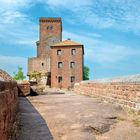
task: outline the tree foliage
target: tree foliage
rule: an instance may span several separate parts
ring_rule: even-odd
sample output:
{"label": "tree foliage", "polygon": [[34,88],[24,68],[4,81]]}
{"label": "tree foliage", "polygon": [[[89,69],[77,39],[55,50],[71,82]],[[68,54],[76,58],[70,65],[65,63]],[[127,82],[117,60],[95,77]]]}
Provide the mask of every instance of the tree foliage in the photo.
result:
{"label": "tree foliage", "polygon": [[84,66],[83,75],[83,80],[89,80],[89,67],[88,66]]}
{"label": "tree foliage", "polygon": [[16,73],[15,71],[14,74],[13,78],[16,80],[23,80],[27,77],[25,76],[24,75],[22,67],[18,67],[18,72]]}

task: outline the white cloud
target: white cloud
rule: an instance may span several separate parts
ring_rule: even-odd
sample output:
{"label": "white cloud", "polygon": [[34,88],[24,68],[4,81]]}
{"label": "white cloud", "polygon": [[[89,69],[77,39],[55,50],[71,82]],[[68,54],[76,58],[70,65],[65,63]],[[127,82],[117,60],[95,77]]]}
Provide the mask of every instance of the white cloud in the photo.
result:
{"label": "white cloud", "polygon": [[117,64],[118,62],[123,61],[128,58],[131,57],[135,56],[139,56],[140,54],[140,50],[135,50],[137,49],[127,46],[123,46],[118,44],[114,44],[107,42],[101,40],[100,38],[94,39],[90,37],[84,35],[84,36],[78,34],[72,33],[70,33],[66,31],[64,31],[64,37],[67,38],[72,37],[71,39],[76,41],[81,42],[85,45],[85,60],[89,62],[96,63],[97,63],[104,66],[111,65],[113,66]]}
{"label": "white cloud", "polygon": [[8,45],[8,43],[13,44],[29,45],[33,46],[37,40],[38,38],[38,25],[34,24],[36,23],[31,22],[29,17],[25,14],[16,10],[8,10],[5,12],[0,12],[0,17],[2,20],[0,22],[0,31],[1,29],[0,39],[1,43],[5,42],[5,40]]}
{"label": "white cloud", "polygon": [[38,23],[37,25],[31,21],[32,18],[26,14],[24,12],[25,9],[30,8],[35,4],[42,0],[35,0],[37,1],[31,0],[0,0],[1,5],[0,14],[0,19],[1,17],[0,24],[0,32],[1,30],[0,39],[1,43],[5,42],[5,40],[7,44],[9,43],[11,44],[28,45],[34,46],[36,41],[38,40]]}
{"label": "white cloud", "polygon": [[92,0],[82,0],[84,1],[78,0],[48,0],[47,3],[48,5],[57,7],[61,8],[60,7],[64,8],[69,9],[75,8],[83,6],[88,6],[92,4]]}
{"label": "white cloud", "polygon": [[[140,1],[138,0],[133,0],[135,1],[129,0],[100,0],[102,1],[94,0],[61,0],[35,0],[37,1],[31,0],[0,0],[1,5],[0,14],[0,18],[3,20],[0,20],[0,32],[1,30],[0,38],[1,44],[3,41],[7,43],[15,43],[21,45],[27,45],[34,46],[35,41],[37,41],[38,37],[38,23],[37,25],[30,21],[31,16],[29,17],[25,14],[23,9],[28,8],[35,4],[39,3],[46,4],[46,8],[51,7],[54,11],[59,10],[66,10],[70,11],[73,16],[72,18],[75,23],[79,22],[84,23],[88,26],[92,26],[94,28],[111,28],[120,30],[125,31],[131,31],[140,34],[140,7],[139,9]],[[83,34],[77,34],[64,31],[63,34],[64,39],[70,38],[79,42],[83,43],[85,46],[85,60],[89,62],[93,65],[97,63],[101,65],[108,66],[116,65],[120,62],[133,56],[140,56],[140,50],[136,51],[134,48],[127,46],[122,46],[118,44],[113,44],[108,42],[102,41],[102,35],[95,33],[87,33],[87,35]],[[27,59],[22,57],[0,56],[0,67],[10,72],[16,71],[18,65],[23,64],[24,70],[26,72]]]}
{"label": "white cloud", "polygon": [[4,10],[2,9],[7,10],[12,10],[19,9],[24,7],[25,8],[30,5],[33,4],[33,0],[0,0],[1,6],[1,10]]}
{"label": "white cloud", "polygon": [[101,37],[97,38],[96,39],[87,35],[77,34],[64,31],[63,35],[66,39],[67,38],[71,37],[72,40],[80,42],[83,44],[84,44],[85,52],[84,61],[85,59],[85,65],[88,65],[90,69],[90,78],[94,79],[98,77],[99,78],[108,77],[112,77],[118,75],[125,75],[134,74],[138,73],[138,70],[140,70],[140,61],[139,63],[140,50],[130,46],[125,46],[118,44],[114,44],[110,42],[103,41]]}
{"label": "white cloud", "polygon": [[124,61],[130,57],[137,56],[139,56],[140,55],[140,51],[138,51],[130,47],[126,46],[122,46],[114,44],[103,42],[102,41],[97,45],[95,45],[92,49],[88,48],[86,54],[87,52],[86,56],[89,57],[86,59],[92,59],[93,57],[93,61],[101,65],[113,65],[113,66],[117,64],[119,62]]}
{"label": "white cloud", "polygon": [[140,7],[139,9],[140,1],[138,0],[112,0],[100,0],[102,1],[94,0],[88,0],[84,1],[78,0],[62,0],[64,1],[58,0],[48,0],[47,3],[54,11],[59,9],[60,11],[66,9],[72,12],[73,12],[74,18],[77,21],[84,22],[87,24],[96,28],[109,28],[118,29],[124,31],[132,31],[136,33],[140,33]]}
{"label": "white cloud", "polygon": [[10,11],[9,10],[13,12],[13,14],[8,13],[12,16],[8,16],[7,19],[9,22],[8,17],[12,22],[12,18],[16,18],[18,16],[26,16],[21,12],[21,8],[22,9],[28,8],[36,4],[41,3],[45,5],[46,3],[46,7],[50,7],[51,8],[55,11],[62,10],[66,9],[72,12],[73,12],[74,18],[75,20],[79,20],[80,22],[84,22],[87,24],[97,28],[111,28],[118,29],[124,31],[132,31],[136,33],[140,33],[140,7],[139,9],[140,1],[138,0],[112,0],[104,0],[100,1],[96,0],[82,0],[84,1],[78,0],[46,0],[35,0],[37,1],[29,0],[4,0],[0,0],[2,6],[1,7],[0,12],[5,12],[5,16],[7,13],[8,15],[7,10]]}
{"label": "white cloud", "polygon": [[17,20],[22,20],[22,21],[26,20],[27,17],[28,16],[22,13],[17,11],[12,11],[8,10],[6,11],[0,12],[0,15],[2,20],[0,22],[2,24],[15,24],[15,23],[19,21]]}

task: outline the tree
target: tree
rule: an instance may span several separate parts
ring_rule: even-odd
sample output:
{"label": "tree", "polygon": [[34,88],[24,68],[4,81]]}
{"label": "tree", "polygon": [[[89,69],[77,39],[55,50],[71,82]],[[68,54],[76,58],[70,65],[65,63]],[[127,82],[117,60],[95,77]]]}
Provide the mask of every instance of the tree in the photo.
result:
{"label": "tree", "polygon": [[22,67],[19,66],[18,68],[18,72],[16,73],[15,71],[14,74],[13,78],[16,80],[23,80],[27,77],[25,76],[24,75]]}
{"label": "tree", "polygon": [[83,80],[89,80],[89,67],[88,66],[84,66],[83,75]]}

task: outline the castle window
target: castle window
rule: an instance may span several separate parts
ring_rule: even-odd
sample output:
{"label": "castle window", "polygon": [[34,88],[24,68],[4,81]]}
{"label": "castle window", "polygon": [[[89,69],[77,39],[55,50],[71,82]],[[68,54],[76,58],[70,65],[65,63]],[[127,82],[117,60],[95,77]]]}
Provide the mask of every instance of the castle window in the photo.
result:
{"label": "castle window", "polygon": [[62,62],[58,62],[58,68],[62,68],[63,65]]}
{"label": "castle window", "polygon": [[62,82],[62,76],[59,76],[58,79],[58,83]]}
{"label": "castle window", "polygon": [[72,55],[76,55],[76,49],[72,49],[71,52]]}
{"label": "castle window", "polygon": [[44,63],[42,63],[42,66],[44,66]]}
{"label": "castle window", "polygon": [[57,55],[61,55],[61,50],[57,50]]}
{"label": "castle window", "polygon": [[73,76],[71,76],[71,82],[74,82],[75,81],[75,77]]}
{"label": "castle window", "polygon": [[51,25],[49,26],[47,26],[47,30],[52,30],[53,28],[53,26]]}
{"label": "castle window", "polygon": [[75,62],[71,62],[70,65],[71,68],[74,68],[75,64]]}

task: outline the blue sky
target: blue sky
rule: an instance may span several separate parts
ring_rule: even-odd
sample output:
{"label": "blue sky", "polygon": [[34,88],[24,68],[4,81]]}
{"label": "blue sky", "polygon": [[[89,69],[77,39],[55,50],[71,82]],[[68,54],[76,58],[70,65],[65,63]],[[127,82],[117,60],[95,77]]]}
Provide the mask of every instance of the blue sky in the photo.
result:
{"label": "blue sky", "polygon": [[1,68],[7,71],[11,74],[16,71],[18,66],[22,66],[25,73],[27,73],[27,61],[28,57],[32,57],[36,56],[36,47],[35,43],[39,37],[39,17],[62,17],[63,25],[63,40],[70,38],[75,41],[82,43],[85,47],[85,65],[88,65],[90,69],[90,78],[92,79],[110,77],[121,76],[135,74],[140,74],[140,7],[139,9],[140,1],[138,0],[0,0],[1,5],[0,14],[0,68]]}

